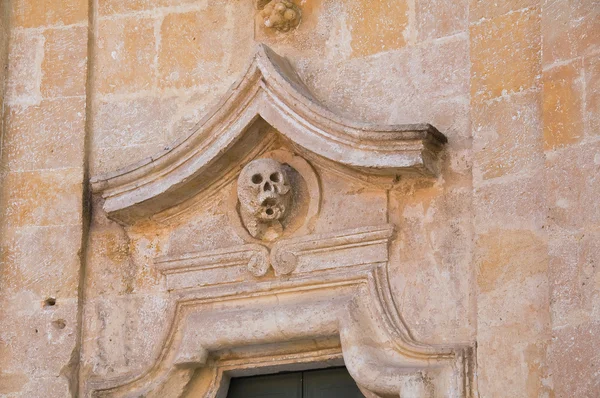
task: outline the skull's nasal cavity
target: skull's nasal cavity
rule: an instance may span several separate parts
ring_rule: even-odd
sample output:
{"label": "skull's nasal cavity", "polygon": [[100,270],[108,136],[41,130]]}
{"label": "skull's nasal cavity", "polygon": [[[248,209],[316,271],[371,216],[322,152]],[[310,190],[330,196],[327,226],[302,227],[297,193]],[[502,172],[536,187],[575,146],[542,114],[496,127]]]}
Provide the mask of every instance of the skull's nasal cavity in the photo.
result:
{"label": "skull's nasal cavity", "polygon": [[268,198],[262,201],[261,206],[266,207],[272,207],[276,205],[277,203],[276,199],[274,198]]}
{"label": "skull's nasal cavity", "polygon": [[272,189],[272,185],[268,182],[266,182],[263,189],[264,189],[265,192],[271,191]]}

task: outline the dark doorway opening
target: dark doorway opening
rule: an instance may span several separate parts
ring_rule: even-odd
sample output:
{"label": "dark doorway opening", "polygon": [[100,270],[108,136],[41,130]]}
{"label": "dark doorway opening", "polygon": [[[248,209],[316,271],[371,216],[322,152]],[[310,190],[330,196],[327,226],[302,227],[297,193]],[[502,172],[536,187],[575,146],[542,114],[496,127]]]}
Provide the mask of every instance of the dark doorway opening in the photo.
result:
{"label": "dark doorway opening", "polygon": [[364,398],[353,379],[345,368],[328,368],[330,369],[315,370],[250,377],[238,378],[232,378],[227,398]]}

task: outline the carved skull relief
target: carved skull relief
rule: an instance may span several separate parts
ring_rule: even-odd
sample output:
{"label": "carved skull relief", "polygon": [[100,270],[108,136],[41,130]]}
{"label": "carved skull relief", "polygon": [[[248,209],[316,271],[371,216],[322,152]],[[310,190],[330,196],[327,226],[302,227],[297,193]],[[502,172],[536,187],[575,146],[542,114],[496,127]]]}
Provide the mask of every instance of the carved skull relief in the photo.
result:
{"label": "carved skull relief", "polygon": [[291,189],[288,176],[284,166],[279,162],[273,159],[257,159],[247,164],[240,173],[237,186],[237,192],[240,205],[240,212],[244,225],[252,236],[261,239],[272,240],[280,236],[283,231],[282,221],[286,216],[289,209],[291,198]]}

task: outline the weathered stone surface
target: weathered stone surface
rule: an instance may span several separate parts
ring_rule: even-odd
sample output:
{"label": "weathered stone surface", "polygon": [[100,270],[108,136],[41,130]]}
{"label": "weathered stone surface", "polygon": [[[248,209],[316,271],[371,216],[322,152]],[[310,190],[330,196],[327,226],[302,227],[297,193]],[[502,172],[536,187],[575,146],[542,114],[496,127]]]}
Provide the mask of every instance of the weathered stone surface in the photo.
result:
{"label": "weathered stone surface", "polygon": [[41,82],[42,65],[44,54],[44,37],[36,32],[26,32],[15,33],[11,35],[12,44],[9,49],[8,78],[5,98],[7,103],[13,103],[36,104],[41,100],[41,94],[40,90]]}
{"label": "weathered stone surface", "polygon": [[[159,81],[161,86],[182,88],[208,83],[220,77],[223,67],[227,67],[225,63],[225,49],[221,46],[216,46],[212,43],[217,42],[227,20],[226,9],[220,4],[214,4],[199,12],[177,13],[167,15],[162,22],[160,30],[161,36],[160,48],[158,55],[158,65]],[[184,42],[189,44],[183,46]]]}
{"label": "weathered stone surface", "polygon": [[98,24],[97,59],[97,69],[103,73],[97,74],[97,83],[99,92],[105,94],[115,93],[134,92],[140,90],[149,90],[155,85],[156,77],[156,51],[157,39],[155,35],[155,20],[148,18],[141,19],[135,18],[120,18],[118,19],[101,19]]}
{"label": "weathered stone surface", "polygon": [[594,1],[581,0],[555,1],[546,0],[543,5],[542,24],[543,59],[545,64],[551,64],[572,59],[585,54],[592,54],[598,51],[600,44],[597,38],[600,33],[600,11]]}
{"label": "weathered stone surface", "polygon": [[[553,343],[550,349],[550,358],[553,369],[552,377],[555,387],[555,393],[557,397],[581,396],[596,396],[600,391],[599,354],[596,348],[597,337],[600,332],[600,326],[596,320],[586,325],[564,327],[555,331],[553,338]],[[582,375],[589,375],[589,377],[582,377]]]}
{"label": "weathered stone surface", "polygon": [[584,81],[581,75],[583,67],[582,61],[578,60],[568,64],[555,67],[549,70],[544,71],[542,81],[543,85],[544,115],[544,149],[557,149],[578,142],[584,134],[583,100],[584,92]]}
{"label": "weathered stone surface", "polygon": [[468,31],[468,21],[467,16],[469,12],[469,0],[463,0],[451,2],[436,0],[419,0],[415,2],[415,13],[417,36],[418,41],[425,41],[453,35],[463,32]]}
{"label": "weathered stone surface", "polygon": [[473,177],[477,180],[484,181],[504,176],[517,174],[524,175],[536,170],[543,161],[542,138],[539,133],[542,122],[542,110],[540,106],[540,92],[531,92],[501,98],[496,101],[473,105],[472,121],[475,138],[475,148]]}
{"label": "weathered stone surface", "polygon": [[33,28],[38,27],[58,25],[68,25],[87,22],[88,8],[88,2],[84,0],[67,0],[61,3],[60,7],[56,7],[56,4],[51,0],[20,0],[12,2],[12,15],[11,22],[17,27]]}
{"label": "weathered stone surface", "polygon": [[584,116],[586,124],[586,135],[596,136],[600,135],[600,55],[587,57],[584,60],[585,90],[585,112]]}
{"label": "weathered stone surface", "polygon": [[478,101],[491,99],[503,95],[539,87],[539,79],[541,63],[541,45],[539,35],[541,24],[539,8],[532,8],[509,13],[489,19],[485,19],[471,25],[470,29],[471,51],[471,94],[474,100]]}
{"label": "weathered stone surface", "polygon": [[41,94],[46,97],[83,96],[85,93],[85,88],[87,72],[87,27],[84,26],[66,29],[47,30],[44,35],[44,58],[42,64]]}
{"label": "weathered stone surface", "polygon": [[11,194],[2,196],[2,215],[5,225],[13,227],[31,226],[73,225],[81,223],[82,170],[77,168],[66,168],[56,171],[33,171],[9,173],[3,180],[3,191]]}
{"label": "weathered stone surface", "polygon": [[42,100],[39,105],[24,107],[17,105],[7,107],[5,124],[9,132],[5,137],[3,145],[3,155],[5,162],[5,166],[8,170],[19,171],[72,167],[80,167],[83,161],[84,132],[85,122],[85,98],[63,98],[63,99]]}
{"label": "weathered stone surface", "polygon": [[[435,397],[599,397],[600,243],[600,144],[600,7],[592,0],[398,0],[293,0],[301,15],[300,24],[284,32],[266,27],[260,9],[269,1],[189,0],[16,0],[0,4],[0,91],[3,104],[0,153],[0,398],[90,396],[92,391],[115,387],[102,396],[207,397],[223,394],[218,378],[346,364],[363,388],[391,398],[433,389]],[[300,171],[289,180],[294,196],[279,233],[263,240],[251,235],[240,214],[237,181],[241,170],[253,160],[267,157]],[[399,124],[431,123],[448,138],[427,175],[386,168],[391,154],[410,152],[391,148]],[[226,91],[243,74],[257,43],[264,43],[289,60],[246,76],[239,87]],[[129,217],[115,217],[115,198],[126,197]],[[421,138],[411,142],[416,158],[429,158]],[[89,177],[107,173],[94,194],[88,194]],[[106,180],[134,176],[114,189]],[[219,100],[232,94],[232,108]],[[474,391],[459,390],[466,380]]]}

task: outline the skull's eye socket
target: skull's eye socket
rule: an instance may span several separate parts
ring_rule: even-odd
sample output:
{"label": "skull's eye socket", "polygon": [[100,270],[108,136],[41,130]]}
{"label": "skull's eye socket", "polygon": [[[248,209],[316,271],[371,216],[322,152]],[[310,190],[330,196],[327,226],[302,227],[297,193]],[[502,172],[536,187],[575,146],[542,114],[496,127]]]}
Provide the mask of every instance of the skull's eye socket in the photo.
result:
{"label": "skull's eye socket", "polygon": [[260,184],[263,180],[262,176],[260,174],[256,174],[251,177],[251,181],[255,184]]}
{"label": "skull's eye socket", "polygon": [[276,183],[281,181],[281,175],[278,173],[273,173],[270,175],[270,179],[272,182],[276,182]]}

